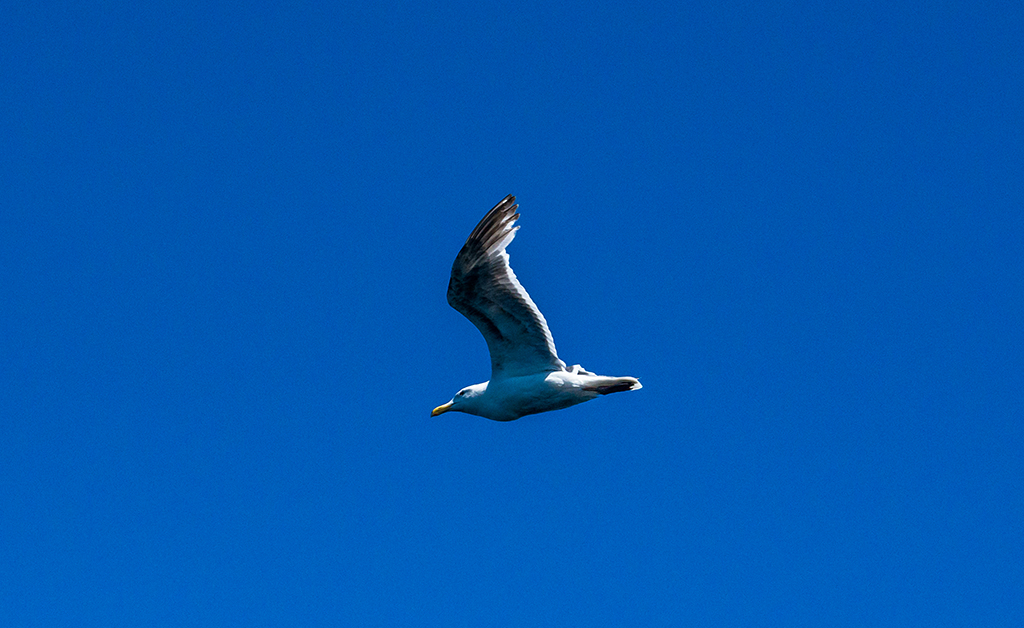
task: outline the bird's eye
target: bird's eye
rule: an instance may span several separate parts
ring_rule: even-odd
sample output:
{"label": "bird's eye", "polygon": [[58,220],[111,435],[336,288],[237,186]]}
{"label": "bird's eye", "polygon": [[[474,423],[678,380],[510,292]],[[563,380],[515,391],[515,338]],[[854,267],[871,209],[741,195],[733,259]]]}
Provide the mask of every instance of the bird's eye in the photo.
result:
{"label": "bird's eye", "polygon": [[465,390],[461,391],[460,390],[457,394],[457,396],[464,396],[465,392]]}

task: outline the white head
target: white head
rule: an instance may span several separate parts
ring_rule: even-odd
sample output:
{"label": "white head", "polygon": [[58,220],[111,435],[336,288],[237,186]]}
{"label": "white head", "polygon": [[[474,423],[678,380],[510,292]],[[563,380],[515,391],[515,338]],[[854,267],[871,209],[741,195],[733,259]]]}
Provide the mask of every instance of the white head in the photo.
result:
{"label": "white head", "polygon": [[488,382],[467,386],[461,390],[448,402],[436,408],[431,412],[431,416],[437,416],[449,411],[455,411],[479,415],[478,409],[481,409],[481,398],[487,388]]}

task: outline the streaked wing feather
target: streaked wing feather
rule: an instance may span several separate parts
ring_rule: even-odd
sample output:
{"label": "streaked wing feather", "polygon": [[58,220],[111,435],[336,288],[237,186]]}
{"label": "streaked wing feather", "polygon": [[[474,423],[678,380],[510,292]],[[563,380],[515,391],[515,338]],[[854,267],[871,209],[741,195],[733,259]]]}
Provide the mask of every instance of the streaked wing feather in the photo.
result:
{"label": "streaked wing feather", "polygon": [[513,225],[519,216],[514,196],[509,195],[485,215],[473,231],[453,263],[447,298],[450,305],[465,316],[480,330],[488,346],[492,365],[492,380],[502,378],[564,369],[565,363],[558,359],[553,340],[545,319],[511,269],[505,249],[512,240],[519,227]]}

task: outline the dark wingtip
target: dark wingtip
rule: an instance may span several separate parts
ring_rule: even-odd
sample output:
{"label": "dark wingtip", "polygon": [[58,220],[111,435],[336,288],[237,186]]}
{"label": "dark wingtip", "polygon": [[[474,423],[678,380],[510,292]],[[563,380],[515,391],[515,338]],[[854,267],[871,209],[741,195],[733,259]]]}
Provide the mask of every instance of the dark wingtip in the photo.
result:
{"label": "dark wingtip", "polygon": [[466,243],[475,242],[480,244],[482,249],[486,250],[495,238],[500,236],[500,227],[508,222],[513,222],[518,219],[519,215],[516,211],[518,206],[515,202],[515,196],[509,194],[483,217],[471,233]]}
{"label": "dark wingtip", "polygon": [[615,378],[613,382],[586,388],[603,395],[640,389],[642,386],[636,378],[630,377]]}

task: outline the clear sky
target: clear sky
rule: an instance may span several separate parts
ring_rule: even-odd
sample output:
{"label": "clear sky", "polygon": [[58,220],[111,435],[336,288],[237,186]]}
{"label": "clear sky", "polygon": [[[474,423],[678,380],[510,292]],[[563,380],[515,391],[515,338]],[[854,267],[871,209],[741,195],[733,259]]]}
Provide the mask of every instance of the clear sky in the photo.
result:
{"label": "clear sky", "polygon": [[[0,626],[1021,626],[1024,622],[1024,16],[1019,1],[552,4],[7,2],[0,16]],[[644,389],[509,423],[429,411],[463,387],[490,377],[484,340],[444,299],[450,266],[471,228],[509,192],[519,197],[522,229],[509,251],[514,270],[547,317],[562,359],[605,374],[640,376]]]}

